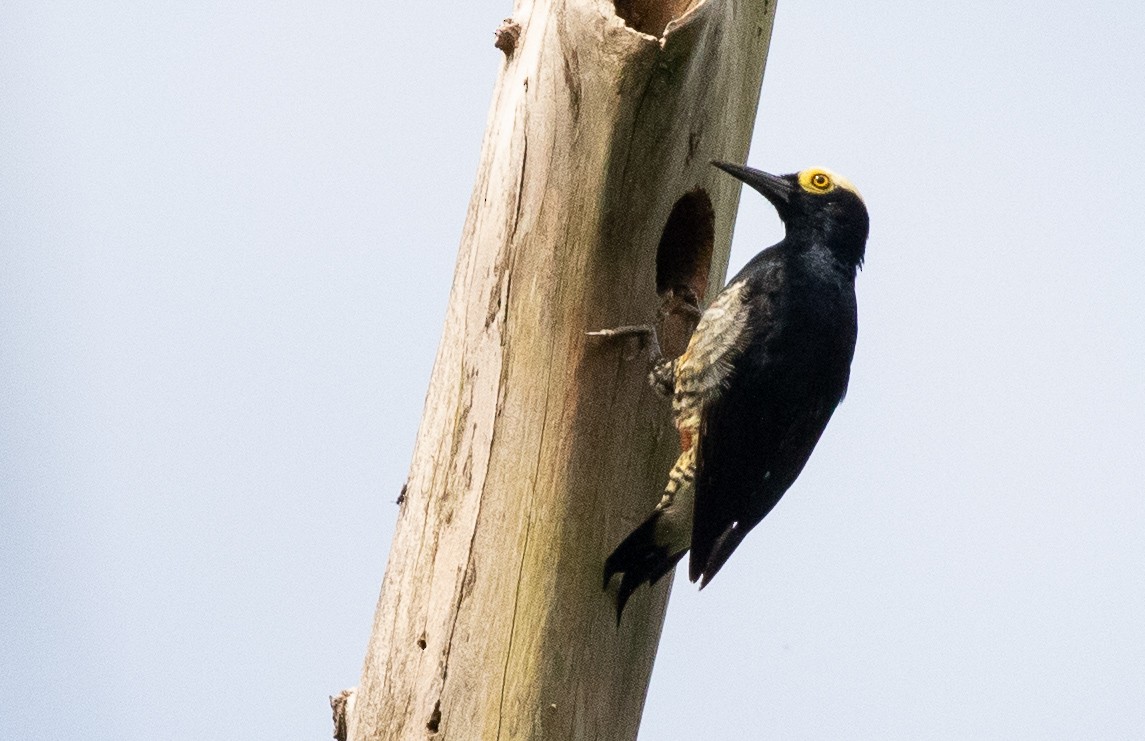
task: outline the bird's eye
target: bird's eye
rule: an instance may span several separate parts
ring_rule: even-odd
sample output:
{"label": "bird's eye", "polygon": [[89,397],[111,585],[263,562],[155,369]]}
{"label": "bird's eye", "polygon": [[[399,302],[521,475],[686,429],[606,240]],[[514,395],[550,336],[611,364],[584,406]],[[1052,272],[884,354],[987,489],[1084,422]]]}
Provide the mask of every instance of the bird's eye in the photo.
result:
{"label": "bird's eye", "polygon": [[828,176],[822,173],[815,173],[810,179],[811,184],[816,188],[821,189],[826,189],[830,184],[830,180]]}

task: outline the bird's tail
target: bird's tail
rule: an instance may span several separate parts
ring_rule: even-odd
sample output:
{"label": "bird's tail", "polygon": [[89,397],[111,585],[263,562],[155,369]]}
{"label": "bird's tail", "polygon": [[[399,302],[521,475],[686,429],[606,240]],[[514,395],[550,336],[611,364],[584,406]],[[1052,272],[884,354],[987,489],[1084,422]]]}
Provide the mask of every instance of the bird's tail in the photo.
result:
{"label": "bird's tail", "polygon": [[614,576],[620,574],[621,578],[616,597],[616,611],[618,625],[627,600],[642,583],[653,584],[670,571],[681,559],[690,547],[694,497],[695,454],[693,449],[684,452],[677,461],[670,474],[663,498],[652,514],[623,541],[606,560],[604,570],[604,589],[608,587]]}

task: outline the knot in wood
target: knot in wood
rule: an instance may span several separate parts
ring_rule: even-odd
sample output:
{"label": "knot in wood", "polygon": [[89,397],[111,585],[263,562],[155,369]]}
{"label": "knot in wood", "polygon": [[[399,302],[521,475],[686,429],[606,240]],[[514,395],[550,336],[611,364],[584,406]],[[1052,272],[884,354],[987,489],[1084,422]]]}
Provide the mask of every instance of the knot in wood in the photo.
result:
{"label": "knot in wood", "polygon": [[518,42],[521,30],[521,25],[508,18],[503,21],[501,26],[495,32],[495,47],[500,50],[508,57],[512,56]]}

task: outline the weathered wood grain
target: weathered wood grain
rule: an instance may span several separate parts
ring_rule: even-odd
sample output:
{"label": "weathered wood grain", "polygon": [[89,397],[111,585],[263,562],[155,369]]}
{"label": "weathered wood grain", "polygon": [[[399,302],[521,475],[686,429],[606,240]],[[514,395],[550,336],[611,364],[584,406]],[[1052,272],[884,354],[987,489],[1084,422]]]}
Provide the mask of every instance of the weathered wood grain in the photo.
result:
{"label": "weathered wood grain", "polygon": [[[709,298],[722,282],[740,185],[707,165],[712,158],[744,161],[754,119],[775,3],[737,0],[663,3],[629,0],[621,9],[637,26],[660,33],[665,7],[681,14],[660,38],[627,27],[611,2],[580,0],[519,0],[511,20],[519,26],[496,86],[479,169],[459,252],[451,298],[359,687],[348,712],[349,737],[355,741],[405,739],[635,739],[671,580],[635,594],[618,630],[610,597],[601,591],[601,568],[607,553],[655,504],[676,451],[667,404],[646,385],[647,363],[623,342],[586,337],[585,330],[653,321],[659,308],[657,250],[674,205],[688,193],[713,205],[708,224],[687,223],[673,250],[707,229],[713,252],[671,279],[696,282]],[[679,353],[680,337],[664,343]]]}

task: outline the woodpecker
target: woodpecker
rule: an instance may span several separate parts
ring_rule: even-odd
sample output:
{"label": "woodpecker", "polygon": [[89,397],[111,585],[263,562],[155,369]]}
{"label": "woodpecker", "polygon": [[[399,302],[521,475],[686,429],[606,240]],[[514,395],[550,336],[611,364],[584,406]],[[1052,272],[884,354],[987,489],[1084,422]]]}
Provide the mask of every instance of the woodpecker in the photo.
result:
{"label": "woodpecker", "polygon": [[755,255],[705,309],[682,356],[656,365],[649,376],[652,386],[670,397],[681,450],[656,509],[609,555],[604,568],[605,589],[619,573],[616,610],[618,623],[626,602],[640,584],[657,582],[690,550],[689,577],[703,588],[711,581],[749,531],[768,514],[802,471],[832,414],[846,393],[857,334],[856,275],[863,262],[869,224],[863,197],[848,180],[822,167],[782,176],[724,162],[711,163],[759,192],[774,206],[785,226],[785,239]]}

